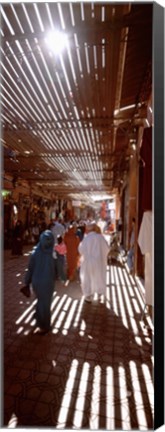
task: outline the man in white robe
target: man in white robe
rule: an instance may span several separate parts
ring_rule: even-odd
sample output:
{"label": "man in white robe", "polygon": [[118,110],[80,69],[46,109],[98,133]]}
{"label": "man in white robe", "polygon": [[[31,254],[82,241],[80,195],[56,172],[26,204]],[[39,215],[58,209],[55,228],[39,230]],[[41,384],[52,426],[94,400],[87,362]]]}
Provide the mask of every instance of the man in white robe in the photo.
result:
{"label": "man in white robe", "polygon": [[153,291],[152,287],[153,277],[153,273],[152,252],[152,212],[150,211],[145,211],[143,215],[142,222],[140,228],[138,239],[138,243],[140,247],[141,251],[142,254],[145,255],[145,300],[147,305],[152,306],[153,306],[154,302],[153,297]]}
{"label": "man in white robe", "polygon": [[80,263],[80,278],[82,291],[86,301],[91,301],[94,293],[102,294],[106,294],[106,276],[107,260],[107,256],[109,251],[109,247],[107,242],[102,234],[96,232],[96,224],[92,223],[86,226],[86,234],[83,239],[78,248],[79,252],[81,256]]}

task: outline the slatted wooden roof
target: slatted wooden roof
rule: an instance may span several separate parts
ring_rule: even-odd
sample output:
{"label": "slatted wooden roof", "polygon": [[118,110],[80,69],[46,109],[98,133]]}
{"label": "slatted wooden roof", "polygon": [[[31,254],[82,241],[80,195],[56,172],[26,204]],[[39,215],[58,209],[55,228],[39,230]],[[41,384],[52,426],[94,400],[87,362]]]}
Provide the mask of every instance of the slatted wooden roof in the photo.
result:
{"label": "slatted wooden roof", "polygon": [[[145,107],[152,90],[152,3],[142,3],[67,2],[49,3],[1,3],[1,78],[1,143],[4,147],[4,171],[33,183],[55,191],[60,196],[82,199],[101,192],[112,193],[119,188],[121,182],[126,178],[129,168],[130,138],[136,141],[138,128],[146,115]],[[54,53],[55,43],[51,49],[46,42],[49,32],[58,30],[67,36],[67,45],[60,54]]]}

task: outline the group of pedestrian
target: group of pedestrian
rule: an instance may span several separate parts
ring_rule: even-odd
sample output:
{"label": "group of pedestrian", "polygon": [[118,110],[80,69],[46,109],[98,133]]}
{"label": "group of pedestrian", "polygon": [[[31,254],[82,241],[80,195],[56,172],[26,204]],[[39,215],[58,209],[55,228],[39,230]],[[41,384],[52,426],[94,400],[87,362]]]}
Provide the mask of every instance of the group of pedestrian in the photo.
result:
{"label": "group of pedestrian", "polygon": [[[105,238],[99,225],[91,221],[80,223],[73,221],[65,225],[61,219],[57,218],[56,220],[51,222],[40,234],[35,223],[33,233],[35,237],[35,246],[32,252],[29,262],[28,269],[25,275],[25,286],[21,290],[25,295],[30,296],[29,286],[32,285],[33,290],[37,298],[37,302],[35,316],[37,326],[41,329],[41,333],[44,334],[50,330],[51,311],[51,304],[55,280],[59,279],[67,287],[70,282],[79,278],[81,285],[82,292],[87,302],[91,302],[95,293],[99,296],[106,293],[106,276],[107,260],[110,248]],[[12,254],[22,255],[23,239],[23,223],[18,219],[13,231],[13,241]],[[132,222],[132,231],[130,241],[130,248],[127,257],[127,262],[131,272],[132,272],[134,255],[134,232],[135,220],[133,217]]]}
{"label": "group of pedestrian", "polygon": [[[81,239],[77,234],[77,225],[72,221],[67,230],[61,228],[61,221],[58,220],[50,229],[44,231],[40,236],[39,242],[33,250],[29,261],[28,268],[25,274],[25,284],[27,289],[31,284],[37,300],[35,315],[36,324],[40,329],[40,334],[45,334],[50,330],[51,314],[51,305],[57,269],[62,280],[65,282],[74,280],[77,268],[79,264],[79,274],[82,292],[85,297],[85,301],[91,302],[94,294],[96,293],[99,295],[106,294],[106,277],[107,257],[109,250],[109,246],[103,235],[94,221],[86,224],[84,233]],[[64,270],[65,266],[65,258],[67,254],[67,261],[68,269],[67,278]],[[54,251],[58,257],[54,258]],[[57,267],[55,264],[57,258]]]}

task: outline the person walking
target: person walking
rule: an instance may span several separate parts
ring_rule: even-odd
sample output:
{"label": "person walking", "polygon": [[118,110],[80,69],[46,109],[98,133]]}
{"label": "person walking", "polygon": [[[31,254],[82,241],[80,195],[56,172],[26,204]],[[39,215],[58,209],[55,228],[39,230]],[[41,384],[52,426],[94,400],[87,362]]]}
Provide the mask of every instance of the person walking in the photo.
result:
{"label": "person walking", "polygon": [[57,244],[57,236],[59,235],[63,237],[64,237],[65,231],[65,227],[62,223],[62,219],[59,217],[54,223],[52,227],[51,228],[51,232],[53,233],[54,239],[54,244]]}
{"label": "person walking", "polygon": [[16,255],[19,256],[23,254],[23,238],[24,230],[22,221],[19,219],[18,219],[13,230],[12,237],[12,255]]}
{"label": "person walking", "polygon": [[37,244],[39,240],[39,234],[40,236],[39,227],[36,221],[35,221],[33,225],[32,226],[31,230],[32,236],[34,240],[34,243]]}
{"label": "person walking", "polygon": [[43,334],[47,333],[51,328],[50,322],[51,320],[51,304],[54,288],[55,270],[53,254],[54,238],[52,232],[49,230],[45,230],[40,236],[38,245],[34,248],[29,260],[28,269],[25,275],[25,285],[28,286],[32,283],[32,287],[37,299],[36,310],[35,316],[37,325],[40,329],[40,333]]}
{"label": "person walking", "polygon": [[81,256],[80,261],[80,278],[82,291],[86,301],[91,302],[95,292],[99,295],[106,294],[106,276],[107,260],[107,256],[109,251],[109,247],[107,242],[102,234],[97,232],[95,223],[90,223],[86,225],[86,234],[81,242],[78,247],[78,250]]}
{"label": "person walking", "polygon": [[82,241],[85,233],[85,222],[84,224],[81,220],[77,225],[76,232],[76,236],[78,236],[80,240],[81,241]]}
{"label": "person walking", "polygon": [[80,241],[79,237],[76,234],[76,225],[74,222],[70,224],[70,225],[67,232],[65,233],[64,237],[64,241],[66,245],[67,249],[67,282],[72,281],[76,278],[76,273],[78,266],[79,255],[78,248]]}
{"label": "person walking", "polygon": [[62,282],[65,283],[66,281],[66,270],[65,272],[66,266],[66,256],[67,250],[66,245],[61,235],[57,236],[57,243],[54,247],[54,249],[57,255],[57,277],[59,277]]}

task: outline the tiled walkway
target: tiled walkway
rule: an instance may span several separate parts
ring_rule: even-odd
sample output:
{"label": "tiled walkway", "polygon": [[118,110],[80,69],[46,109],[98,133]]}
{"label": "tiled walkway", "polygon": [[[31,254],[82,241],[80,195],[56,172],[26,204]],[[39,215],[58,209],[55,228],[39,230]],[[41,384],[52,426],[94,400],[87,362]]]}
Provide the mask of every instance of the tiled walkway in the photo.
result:
{"label": "tiled walkway", "polygon": [[56,282],[52,305],[52,333],[42,336],[35,333],[33,317],[35,302],[35,296],[27,299],[20,293],[20,289],[29,257],[30,247],[26,247],[27,253],[18,258],[12,258],[8,250],[4,255],[4,405],[4,427],[40,427],[47,428],[68,429],[139,430],[149,430],[153,428],[153,365],[152,346],[153,328],[152,321],[147,313],[142,320],[142,314],[144,307],[143,296],[134,278],[130,276],[126,268],[114,266],[107,267],[107,296],[100,299],[96,297],[91,304],[85,303],[81,293],[80,284],[75,282],[66,287],[62,286],[60,282]]}

